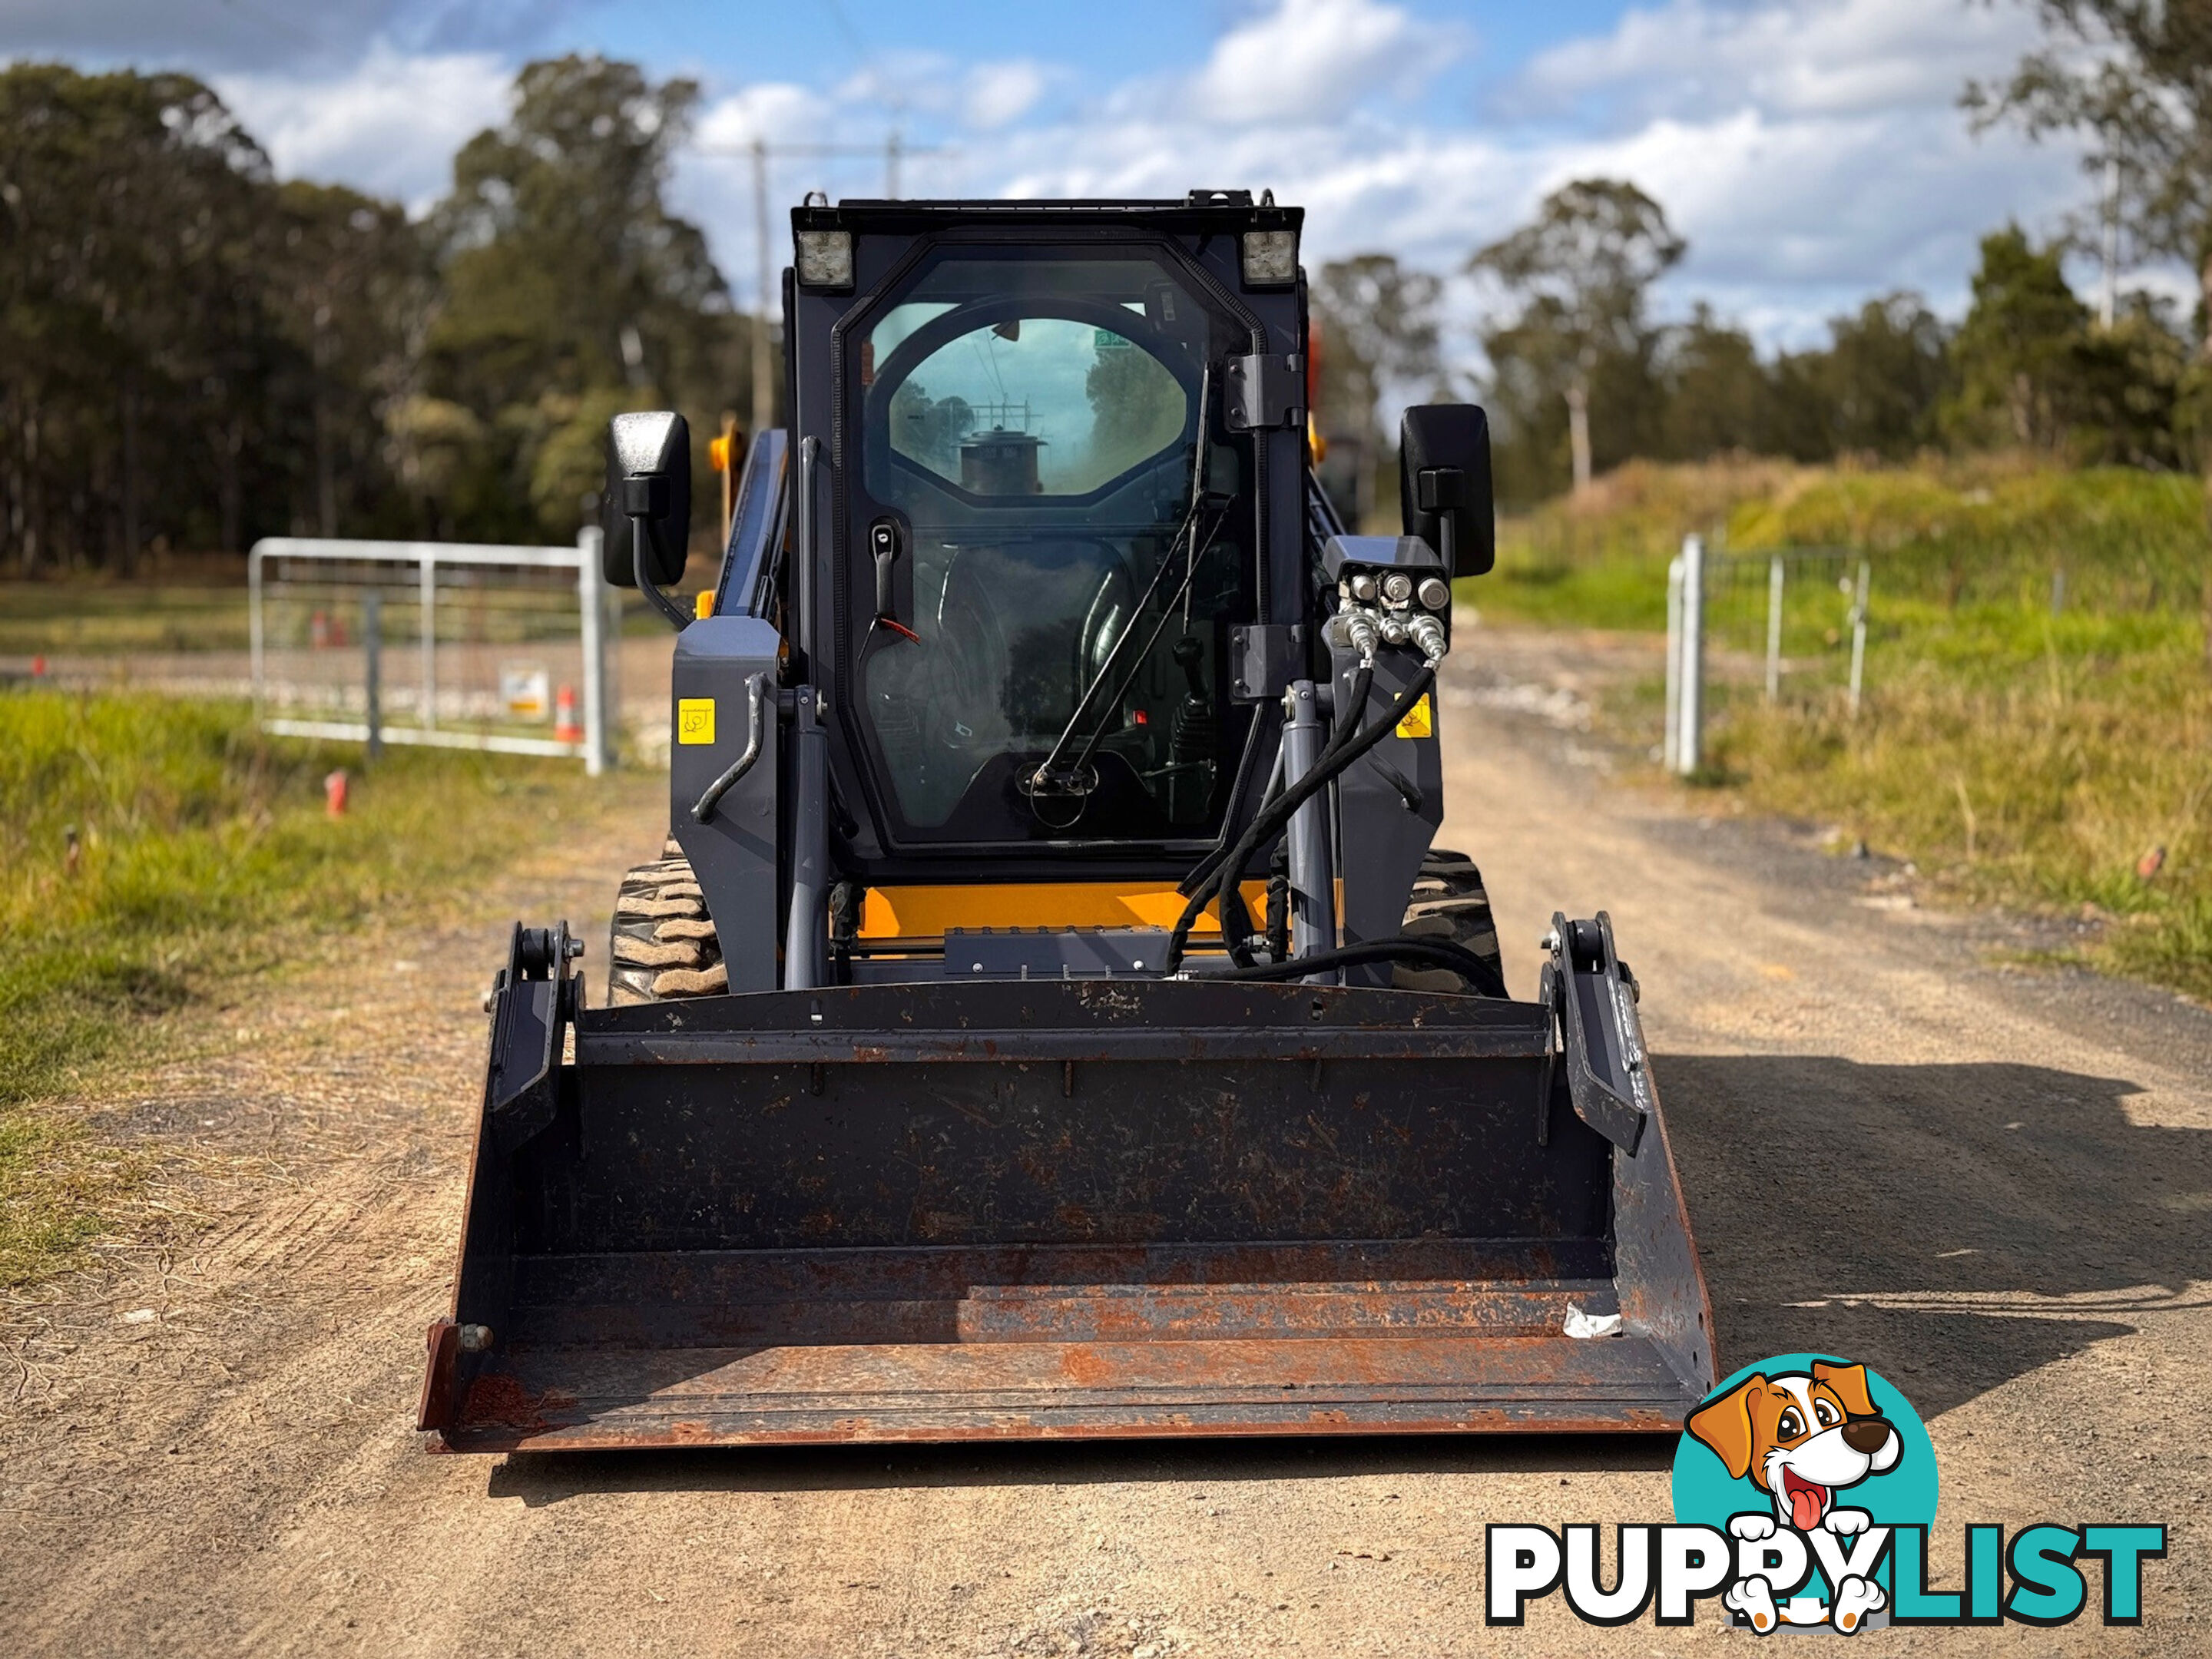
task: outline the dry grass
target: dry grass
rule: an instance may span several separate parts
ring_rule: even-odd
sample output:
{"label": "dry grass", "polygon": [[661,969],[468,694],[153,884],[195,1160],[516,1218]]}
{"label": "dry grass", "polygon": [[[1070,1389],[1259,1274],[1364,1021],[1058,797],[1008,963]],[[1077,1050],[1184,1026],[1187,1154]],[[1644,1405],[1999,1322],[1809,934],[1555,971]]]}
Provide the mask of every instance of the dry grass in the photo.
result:
{"label": "dry grass", "polygon": [[[1715,775],[1758,806],[1832,823],[1919,865],[1935,891],[1961,901],[2081,909],[2111,921],[2090,961],[2212,999],[2212,659],[2206,649],[2212,574],[2200,481],[2108,468],[2069,473],[1998,456],[1894,469],[1805,468],[1764,462],[1623,469],[1585,497],[1507,527],[1498,575],[1474,583],[1469,598],[1498,614],[1600,627],[1663,628],[1666,562],[1686,532],[1700,531],[1733,549],[1844,546],[1866,552],[1875,570],[1866,707],[1855,720],[1832,685],[1769,708],[1756,695],[1755,658],[1716,653],[1743,678],[1722,690],[1713,728]],[[1624,711],[1650,723],[1656,689],[1626,692]],[[2063,572],[2063,604],[2052,612],[2055,572]]]}
{"label": "dry grass", "polygon": [[[291,963],[331,953],[366,919],[439,909],[446,892],[553,836],[611,793],[569,767],[428,750],[396,750],[363,775],[357,751],[261,736],[242,705],[41,690],[0,694],[0,1285],[46,1272],[79,1249],[148,1170],[143,1154],[102,1144],[52,1100],[95,1092],[177,1048],[198,1007],[249,994],[253,981]],[[353,811],[336,820],[324,811],[323,777],[337,764],[354,769]]]}
{"label": "dry grass", "polygon": [[[2212,998],[2212,690],[2199,629],[2178,618],[2040,618],[2025,626],[2016,613],[1905,620],[1873,658],[1873,691],[1857,720],[1833,695],[1806,706],[1769,708],[1748,696],[1734,701],[1717,728],[1717,759],[1723,774],[1761,806],[1844,823],[1853,834],[1916,860],[1937,890],[1961,901],[2073,908],[2115,921],[2094,955],[2104,965]],[[1973,645],[1968,662],[1936,647],[1962,635]]]}

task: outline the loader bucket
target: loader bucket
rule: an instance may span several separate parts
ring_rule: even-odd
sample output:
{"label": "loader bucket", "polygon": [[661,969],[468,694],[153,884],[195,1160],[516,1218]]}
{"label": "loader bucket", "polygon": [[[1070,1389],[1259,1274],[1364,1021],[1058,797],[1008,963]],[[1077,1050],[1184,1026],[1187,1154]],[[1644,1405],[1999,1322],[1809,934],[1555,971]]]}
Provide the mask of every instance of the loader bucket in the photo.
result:
{"label": "loader bucket", "polygon": [[1625,976],[1599,924],[1574,923],[1535,1003],[1338,986],[1155,980],[944,981],[768,993],[604,1010],[580,1010],[562,933],[522,933],[495,998],[492,1054],[453,1316],[434,1325],[421,1421],[453,1449],[578,1449],[817,1442],[1518,1431],[1675,1431],[1715,1377],[1707,1304]]}

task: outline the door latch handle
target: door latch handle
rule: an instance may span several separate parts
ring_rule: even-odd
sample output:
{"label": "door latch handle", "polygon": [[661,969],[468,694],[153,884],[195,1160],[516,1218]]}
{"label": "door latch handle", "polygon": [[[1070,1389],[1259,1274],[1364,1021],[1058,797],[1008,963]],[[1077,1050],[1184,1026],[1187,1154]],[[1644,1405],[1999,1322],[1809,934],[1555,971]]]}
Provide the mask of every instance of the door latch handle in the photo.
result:
{"label": "door latch handle", "polygon": [[887,516],[875,520],[870,526],[869,537],[875,577],[875,623],[890,629],[910,641],[919,641],[919,635],[896,617],[894,567],[902,545],[899,521]]}

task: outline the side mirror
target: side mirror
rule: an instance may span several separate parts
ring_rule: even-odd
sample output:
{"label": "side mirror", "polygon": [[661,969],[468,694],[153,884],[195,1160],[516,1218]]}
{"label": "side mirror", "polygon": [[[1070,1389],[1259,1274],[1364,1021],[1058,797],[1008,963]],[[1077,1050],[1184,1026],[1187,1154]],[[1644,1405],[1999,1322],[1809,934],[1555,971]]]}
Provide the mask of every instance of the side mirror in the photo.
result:
{"label": "side mirror", "polygon": [[1486,410],[1476,405],[1430,404],[1408,407],[1402,416],[1401,447],[1401,508],[1405,534],[1422,538],[1439,550],[1452,577],[1478,575],[1492,570],[1495,562],[1495,519],[1488,425]]}
{"label": "side mirror", "polygon": [[657,586],[679,580],[686,562],[691,503],[691,463],[688,423],[681,415],[669,410],[617,415],[610,423],[606,449],[606,484],[602,497],[603,569],[610,585],[634,587],[637,581],[632,527],[634,520],[642,520],[645,580]]}

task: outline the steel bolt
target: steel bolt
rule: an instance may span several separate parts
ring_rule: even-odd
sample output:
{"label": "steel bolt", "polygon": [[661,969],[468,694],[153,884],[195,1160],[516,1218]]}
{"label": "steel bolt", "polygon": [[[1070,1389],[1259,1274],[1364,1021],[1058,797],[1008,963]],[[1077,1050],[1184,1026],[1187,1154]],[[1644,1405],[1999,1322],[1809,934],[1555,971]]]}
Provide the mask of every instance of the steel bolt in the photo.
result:
{"label": "steel bolt", "polygon": [[1363,573],[1353,576],[1351,580],[1351,589],[1353,599],[1364,602],[1371,602],[1377,597],[1378,590],[1376,580],[1371,574]]}
{"label": "steel bolt", "polygon": [[1403,572],[1392,572],[1383,579],[1382,592],[1385,599],[1393,604],[1404,604],[1413,597],[1414,589],[1413,578]]}
{"label": "steel bolt", "polygon": [[489,1350],[493,1344],[494,1334],[490,1328],[483,1324],[464,1323],[459,1328],[459,1346],[463,1352],[477,1353]]}
{"label": "steel bolt", "polygon": [[585,954],[585,943],[582,939],[572,937],[567,942],[566,953],[568,960],[580,959]]}
{"label": "steel bolt", "polygon": [[1557,929],[1548,930],[1540,941],[1540,948],[1547,952],[1556,951],[1560,945],[1560,936]]}

